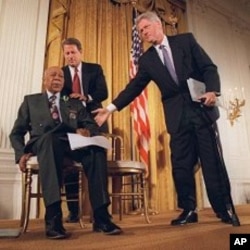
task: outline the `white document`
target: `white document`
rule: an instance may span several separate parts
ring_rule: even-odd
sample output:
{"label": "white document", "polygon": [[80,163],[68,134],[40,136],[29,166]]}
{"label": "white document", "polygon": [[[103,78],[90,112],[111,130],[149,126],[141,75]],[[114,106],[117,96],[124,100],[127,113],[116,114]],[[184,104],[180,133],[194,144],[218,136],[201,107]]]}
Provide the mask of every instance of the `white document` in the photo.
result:
{"label": "white document", "polygon": [[206,87],[204,83],[200,81],[190,78],[187,80],[188,86],[192,100],[196,102],[200,102],[201,101],[197,98],[200,98],[204,93],[205,95],[206,89]]}
{"label": "white document", "polygon": [[[202,102],[197,98],[200,98],[206,91],[206,87],[204,83],[200,81],[196,80],[192,78],[190,78],[187,80],[188,86],[192,100],[196,102]],[[222,104],[219,98],[217,97],[216,99],[215,106],[221,107],[221,108],[225,109],[225,108]]]}
{"label": "white document", "polygon": [[73,133],[67,133],[71,150],[73,150],[81,148],[92,145],[94,145],[108,149],[112,148],[111,147],[111,143],[107,138],[103,136],[99,136],[87,137],[77,134]]}

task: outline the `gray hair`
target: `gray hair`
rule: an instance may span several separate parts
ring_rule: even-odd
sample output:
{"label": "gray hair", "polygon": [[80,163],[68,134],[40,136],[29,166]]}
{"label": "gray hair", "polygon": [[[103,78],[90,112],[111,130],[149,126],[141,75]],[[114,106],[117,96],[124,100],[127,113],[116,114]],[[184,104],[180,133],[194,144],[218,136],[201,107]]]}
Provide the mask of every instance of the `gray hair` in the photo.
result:
{"label": "gray hair", "polygon": [[138,27],[139,22],[144,19],[154,22],[161,22],[160,18],[158,16],[155,12],[154,12],[149,11],[145,12],[141,14],[137,17],[135,21],[136,27]]}

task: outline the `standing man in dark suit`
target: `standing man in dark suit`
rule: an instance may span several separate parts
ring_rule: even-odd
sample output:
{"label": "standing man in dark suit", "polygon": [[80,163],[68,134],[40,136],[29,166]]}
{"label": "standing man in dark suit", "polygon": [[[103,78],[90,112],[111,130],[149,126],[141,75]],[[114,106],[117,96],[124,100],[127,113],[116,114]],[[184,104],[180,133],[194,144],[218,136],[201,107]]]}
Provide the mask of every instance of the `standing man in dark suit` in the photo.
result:
{"label": "standing man in dark suit", "polygon": [[[65,60],[67,65],[63,67],[65,82],[62,94],[69,95],[74,98],[78,98],[82,101],[88,112],[92,115],[94,115],[90,112],[96,109],[102,107],[101,102],[108,98],[108,92],[105,79],[101,65],[92,63],[82,62],[82,46],[79,40],[75,38],[66,38],[62,43],[63,52]],[[78,215],[78,202],[69,202],[68,204],[69,214],[65,222],[71,223],[75,223],[79,220]],[[72,194],[77,194],[78,186],[76,185],[68,185],[66,190],[67,196],[72,196]],[[65,177],[65,182],[74,182],[78,178],[78,174],[71,174]],[[105,122],[100,128],[100,132],[108,133],[108,126]],[[78,83],[78,86],[73,86]]]}
{"label": "standing man in dark suit", "polygon": [[[70,95],[75,98],[80,98],[83,102],[90,114],[94,110],[102,107],[102,102],[107,99],[108,95],[107,85],[106,82],[101,65],[82,61],[82,46],[79,40],[75,38],[67,38],[62,42],[63,54],[67,65],[62,68],[64,74],[65,82],[62,94]],[[73,85],[74,78],[75,74],[75,70],[77,70],[77,74],[79,78],[80,84],[80,88],[78,91],[74,90]],[[107,123],[104,123],[101,127],[101,131],[107,133],[108,129]]]}
{"label": "standing man in dark suit", "polygon": [[[136,22],[137,28],[140,35],[143,40],[152,44],[152,45],[140,58],[136,77],[130,81],[126,87],[110,105],[105,109],[99,109],[93,112],[98,114],[95,118],[99,126],[116,110],[120,110],[130,103],[135,97],[139,95],[152,79],[160,90],[162,97],[162,101],[166,124],[170,137],[171,159],[173,171],[173,177],[178,197],[178,206],[183,209],[182,213],[175,219],[171,221],[171,225],[180,225],[198,222],[198,216],[196,210],[196,191],[194,175],[194,168],[198,161],[200,161],[209,200],[217,217],[224,223],[234,223],[240,225],[236,214],[235,214],[230,192],[230,184],[221,154],[216,121],[219,117],[218,108],[215,106],[216,98],[220,93],[220,81],[216,66],[190,33],[173,36],[169,37],[164,35],[161,21],[155,13],[151,12],[146,12],[137,17]],[[205,93],[199,95],[197,102],[192,101],[187,82],[188,78],[192,78],[204,82],[206,88]]]}
{"label": "standing man in dark suit", "polygon": [[[37,155],[39,166],[39,174],[41,179],[42,191],[46,208],[45,218],[46,236],[51,239],[59,239],[67,237],[66,231],[62,223],[62,217],[60,188],[62,184],[62,170],[63,160],[65,156],[82,163],[88,180],[90,201],[92,206],[94,219],[93,230],[107,234],[119,234],[122,230],[113,223],[107,209],[110,203],[107,187],[107,173],[106,154],[105,149],[95,146],[90,146],[82,149],[71,151],[67,137],[67,133],[75,133],[87,136],[99,135],[99,129],[95,122],[89,115],[80,100],[64,97],[60,93],[64,84],[64,77],[63,72],[60,67],[49,67],[44,74],[44,82],[45,92],[26,96],[18,111],[18,115],[10,135],[10,139],[15,152],[16,163],[18,163],[21,171],[25,171],[27,161],[32,154]],[[25,145],[25,136],[28,132],[30,136],[29,140]]]}

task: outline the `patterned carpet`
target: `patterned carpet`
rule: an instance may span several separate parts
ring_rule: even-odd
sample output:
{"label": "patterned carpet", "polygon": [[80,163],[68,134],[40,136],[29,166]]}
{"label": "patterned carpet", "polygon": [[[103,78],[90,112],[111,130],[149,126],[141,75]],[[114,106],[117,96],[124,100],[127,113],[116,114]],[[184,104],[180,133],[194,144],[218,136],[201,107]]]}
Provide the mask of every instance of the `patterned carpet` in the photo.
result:
{"label": "patterned carpet", "polygon": [[[91,226],[86,217],[86,228],[81,229],[79,224],[63,224],[67,230],[72,236],[64,240],[47,240],[44,234],[44,222],[40,219],[30,221],[28,232],[16,238],[11,237],[7,238],[1,237],[0,242],[0,249],[12,250],[21,249],[43,250],[85,249],[96,249],[101,250],[110,249],[108,250],[117,249],[134,249],[153,250],[157,249],[172,250],[229,250],[230,234],[235,233],[239,234],[250,233],[250,205],[237,206],[236,209],[241,222],[241,227],[235,227],[220,222],[214,215],[211,209],[206,209],[199,211],[199,223],[174,227],[169,225],[170,221],[178,215],[178,212],[172,212],[155,215],[150,215],[151,224],[146,224],[142,215],[125,215],[122,221],[118,221],[118,217],[114,216],[114,221],[121,226],[124,231],[123,235],[115,236],[107,236],[100,233],[93,233]],[[19,221],[0,220],[0,231],[4,229],[12,229],[18,231]]]}

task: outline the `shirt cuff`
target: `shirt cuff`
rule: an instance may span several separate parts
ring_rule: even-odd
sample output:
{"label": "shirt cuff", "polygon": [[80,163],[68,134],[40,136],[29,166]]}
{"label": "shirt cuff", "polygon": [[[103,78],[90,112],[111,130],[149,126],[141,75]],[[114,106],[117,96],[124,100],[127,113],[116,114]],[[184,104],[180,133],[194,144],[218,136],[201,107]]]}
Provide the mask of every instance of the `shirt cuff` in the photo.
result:
{"label": "shirt cuff", "polygon": [[90,95],[87,95],[87,101],[85,102],[89,102],[93,101],[93,99]]}
{"label": "shirt cuff", "polygon": [[221,93],[219,92],[214,91],[214,92],[216,96],[217,97],[221,96]]}
{"label": "shirt cuff", "polygon": [[112,103],[111,103],[105,108],[111,113],[112,113],[117,110],[117,107]]}

